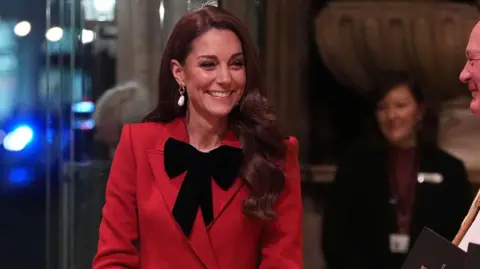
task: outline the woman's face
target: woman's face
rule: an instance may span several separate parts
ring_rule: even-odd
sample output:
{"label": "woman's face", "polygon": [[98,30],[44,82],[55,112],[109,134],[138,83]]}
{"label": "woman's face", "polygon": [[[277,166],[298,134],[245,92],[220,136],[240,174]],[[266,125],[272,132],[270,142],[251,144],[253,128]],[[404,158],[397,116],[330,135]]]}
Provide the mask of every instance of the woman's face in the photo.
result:
{"label": "woman's face", "polygon": [[417,128],[419,122],[423,116],[422,110],[409,89],[406,85],[400,85],[391,89],[378,104],[376,112],[376,118],[383,136],[393,145],[397,147],[406,148],[411,147],[415,145]]}
{"label": "woman's face", "polygon": [[172,72],[178,83],[186,87],[186,91],[188,95],[188,110],[190,114],[198,114],[204,117],[212,117],[221,118],[227,116],[239,101],[243,94],[246,81],[246,75],[243,56],[242,45],[238,37],[231,31],[227,30],[211,29],[193,41],[191,51],[186,58],[182,66],[177,60],[172,60]]}

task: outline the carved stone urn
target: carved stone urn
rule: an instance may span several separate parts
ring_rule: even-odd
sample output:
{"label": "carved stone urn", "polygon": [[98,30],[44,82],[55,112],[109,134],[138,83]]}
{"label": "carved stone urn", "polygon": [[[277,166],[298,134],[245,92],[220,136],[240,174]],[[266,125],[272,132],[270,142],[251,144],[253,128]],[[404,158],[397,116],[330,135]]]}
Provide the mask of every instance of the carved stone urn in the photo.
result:
{"label": "carved stone urn", "polygon": [[458,79],[458,75],[465,62],[464,52],[470,31],[478,19],[479,13],[475,7],[469,5],[435,1],[410,1],[396,2],[384,1],[368,2],[360,0],[332,2],[317,15],[315,23],[316,39],[319,52],[325,63],[340,82],[349,87],[365,91],[369,90],[378,71],[384,69],[400,69],[412,72],[422,81],[428,90],[427,94],[440,100],[446,100],[466,92],[465,87],[461,85]]}

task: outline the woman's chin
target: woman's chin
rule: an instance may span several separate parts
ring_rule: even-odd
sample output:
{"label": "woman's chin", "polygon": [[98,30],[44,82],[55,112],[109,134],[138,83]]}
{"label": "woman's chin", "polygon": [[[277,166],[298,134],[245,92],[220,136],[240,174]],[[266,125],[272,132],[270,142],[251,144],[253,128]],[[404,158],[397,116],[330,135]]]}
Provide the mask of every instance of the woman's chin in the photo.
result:
{"label": "woman's chin", "polygon": [[233,107],[229,106],[223,106],[219,107],[212,107],[208,108],[208,114],[209,114],[214,117],[221,118],[227,117],[230,113],[232,111]]}
{"label": "woman's chin", "polygon": [[205,102],[203,106],[207,113],[215,117],[225,117],[229,115],[235,105],[234,99],[226,98],[226,100],[208,100],[211,102]]}

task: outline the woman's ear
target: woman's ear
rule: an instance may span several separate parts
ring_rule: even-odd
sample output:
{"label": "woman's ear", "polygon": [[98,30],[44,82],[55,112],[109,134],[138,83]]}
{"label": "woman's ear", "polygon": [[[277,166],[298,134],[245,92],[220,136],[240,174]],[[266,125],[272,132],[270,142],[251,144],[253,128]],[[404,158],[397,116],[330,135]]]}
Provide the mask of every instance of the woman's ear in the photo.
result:
{"label": "woman's ear", "polygon": [[177,82],[179,86],[185,86],[185,76],[184,72],[183,67],[181,64],[181,63],[174,59],[172,59],[171,62],[171,71],[173,76]]}

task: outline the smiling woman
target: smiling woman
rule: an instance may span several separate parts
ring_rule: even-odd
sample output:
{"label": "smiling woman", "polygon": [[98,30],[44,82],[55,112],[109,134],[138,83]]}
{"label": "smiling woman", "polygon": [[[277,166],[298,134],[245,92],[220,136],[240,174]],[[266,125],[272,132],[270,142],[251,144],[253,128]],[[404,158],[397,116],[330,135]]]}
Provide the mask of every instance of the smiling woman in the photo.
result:
{"label": "smiling woman", "polygon": [[380,82],[378,88],[373,94],[373,101],[376,105],[375,113],[378,126],[384,138],[392,145],[399,148],[411,148],[416,146],[419,127],[424,115],[424,106],[425,98],[420,87],[416,81],[403,74],[387,73],[380,79],[385,81]]}
{"label": "smiling woman", "polygon": [[206,6],[196,11],[187,13],[174,27],[162,56],[158,84],[158,103],[154,110],[146,116],[144,123],[124,126],[113,162],[107,186],[98,250],[93,265],[93,269],[139,268],[147,269],[164,268],[196,268],[227,269],[279,268],[302,269],[302,204],[298,155],[298,142],[292,137],[285,140],[277,129],[275,115],[268,104],[259,61],[254,44],[244,24],[237,18],[218,7]]}
{"label": "smiling woman", "polygon": [[[190,133],[201,133],[201,136],[189,136],[189,142],[201,151],[208,151],[218,146],[220,140],[227,128],[231,128],[236,132],[243,143],[246,165],[259,165],[259,170],[248,171],[246,177],[247,181],[258,195],[247,201],[247,211],[266,219],[273,218],[270,200],[280,192],[284,181],[273,164],[266,159],[281,160],[285,154],[282,139],[275,125],[275,116],[266,101],[266,91],[262,85],[261,68],[253,41],[249,35],[246,27],[239,19],[220,9],[212,6],[207,6],[199,11],[189,13],[179,21],[171,34],[164,52],[160,69],[158,106],[145,119],[146,121],[161,122],[169,122],[180,116],[187,115],[187,122],[192,122],[187,127]],[[188,106],[180,108],[176,101],[182,96],[185,88]],[[263,178],[259,175],[264,169],[273,173],[271,178],[267,177]],[[273,196],[263,196],[269,189]],[[218,96],[228,94],[223,98]],[[210,129],[216,130],[212,134]],[[259,198],[263,201],[254,201]]]}
{"label": "smiling woman", "polygon": [[192,44],[192,50],[185,60],[183,66],[177,59],[172,59],[172,72],[177,82],[181,88],[186,88],[186,93],[191,101],[188,105],[188,110],[192,116],[198,115],[199,110],[206,110],[206,114],[216,118],[221,117],[225,118],[239,101],[243,94],[246,80],[243,55],[241,42],[235,34],[229,30],[213,29],[207,32],[195,40]]}

